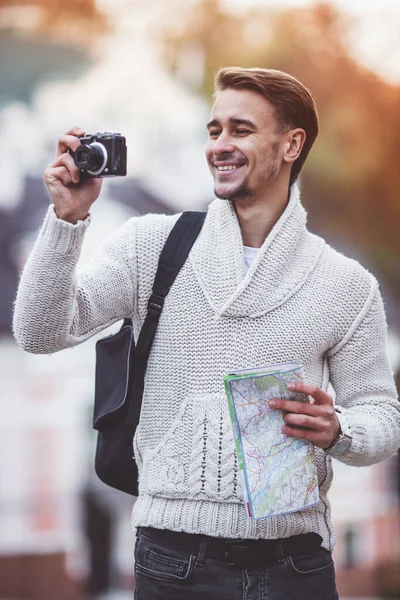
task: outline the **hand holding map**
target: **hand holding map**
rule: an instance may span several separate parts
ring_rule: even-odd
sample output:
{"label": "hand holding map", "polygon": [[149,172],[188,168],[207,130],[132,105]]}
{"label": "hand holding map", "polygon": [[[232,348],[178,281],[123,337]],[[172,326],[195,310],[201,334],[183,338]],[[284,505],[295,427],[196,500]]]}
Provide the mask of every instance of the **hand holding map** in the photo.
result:
{"label": "hand holding map", "polygon": [[283,419],[285,423],[283,430],[287,435],[309,440],[316,446],[324,449],[328,448],[337,437],[340,431],[340,424],[334,408],[334,403],[332,397],[318,387],[307,384],[298,381],[288,384],[288,389],[294,391],[306,394],[311,398],[311,403],[297,402],[290,400],[274,399],[269,402],[269,406],[274,409],[281,410],[284,414]]}
{"label": "hand holding map", "polygon": [[261,518],[300,510],[317,503],[319,499],[314,447],[310,441],[287,436],[282,430],[284,423],[281,411],[272,409],[268,402],[274,399],[307,403],[307,395],[288,390],[288,384],[303,381],[303,368],[295,362],[229,372],[224,377],[225,387],[235,440],[239,467],[242,477],[244,498],[248,517]]}

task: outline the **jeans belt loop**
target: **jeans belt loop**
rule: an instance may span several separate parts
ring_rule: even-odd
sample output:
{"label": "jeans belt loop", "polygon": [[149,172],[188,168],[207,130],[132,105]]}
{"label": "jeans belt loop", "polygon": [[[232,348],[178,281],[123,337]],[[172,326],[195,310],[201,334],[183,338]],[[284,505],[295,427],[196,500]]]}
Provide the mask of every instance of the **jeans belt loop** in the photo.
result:
{"label": "jeans belt loop", "polygon": [[199,550],[196,561],[196,565],[200,567],[202,567],[204,563],[205,555],[206,557],[207,545],[207,536],[203,535],[201,539]]}
{"label": "jeans belt loop", "polygon": [[284,561],[285,559],[285,552],[283,546],[283,540],[281,539],[277,539],[276,553],[278,562],[280,563]]}

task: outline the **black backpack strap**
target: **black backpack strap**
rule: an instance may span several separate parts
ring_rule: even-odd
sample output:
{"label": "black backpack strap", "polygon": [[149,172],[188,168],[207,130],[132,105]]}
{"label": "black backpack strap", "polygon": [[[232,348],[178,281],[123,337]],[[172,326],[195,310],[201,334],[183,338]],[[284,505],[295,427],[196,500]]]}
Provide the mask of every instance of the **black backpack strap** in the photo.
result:
{"label": "black backpack strap", "polygon": [[161,252],[150,298],[148,303],[147,314],[137,342],[133,361],[130,366],[131,372],[130,378],[131,384],[129,409],[127,422],[132,425],[136,425],[139,421],[144,385],[144,380],[149,356],[161,313],[163,309],[164,301],[179,272],[184,264],[193,245],[203,225],[206,213],[189,211],[183,213],[176,222],[169,235]]}

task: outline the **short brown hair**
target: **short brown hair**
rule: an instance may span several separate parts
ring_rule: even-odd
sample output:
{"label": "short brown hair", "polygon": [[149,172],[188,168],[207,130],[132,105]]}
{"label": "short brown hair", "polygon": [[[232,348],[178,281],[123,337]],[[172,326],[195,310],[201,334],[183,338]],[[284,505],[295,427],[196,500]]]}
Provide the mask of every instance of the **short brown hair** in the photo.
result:
{"label": "short brown hair", "polygon": [[302,128],[307,135],[300,155],[292,166],[290,178],[290,186],[296,181],[310,150],[318,134],[319,126],[316,106],[310,92],[302,83],[292,76],[281,71],[271,69],[255,68],[227,67],[219,70],[215,79],[215,93],[228,89],[250,89],[264,96],[274,107],[278,126],[280,131],[284,131],[290,128]]}

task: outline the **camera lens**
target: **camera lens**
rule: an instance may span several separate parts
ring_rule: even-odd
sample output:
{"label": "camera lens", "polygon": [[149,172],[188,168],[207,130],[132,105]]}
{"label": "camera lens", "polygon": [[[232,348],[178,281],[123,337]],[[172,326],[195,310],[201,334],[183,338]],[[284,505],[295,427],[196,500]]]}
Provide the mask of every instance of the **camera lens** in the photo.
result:
{"label": "camera lens", "polygon": [[107,152],[105,147],[99,143],[95,142],[89,145],[83,144],[74,152],[74,160],[77,167],[83,171],[87,171],[92,175],[97,175],[102,172],[107,162]]}

